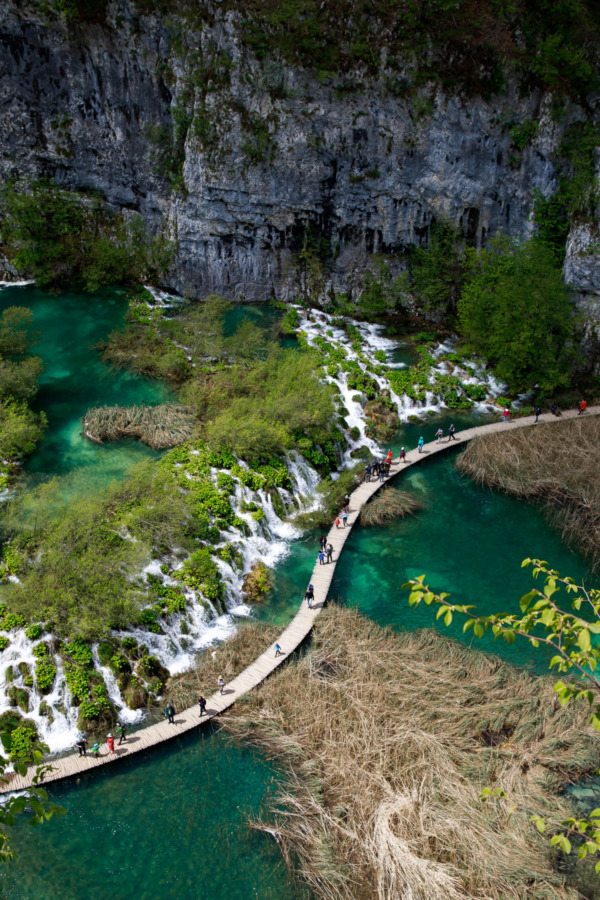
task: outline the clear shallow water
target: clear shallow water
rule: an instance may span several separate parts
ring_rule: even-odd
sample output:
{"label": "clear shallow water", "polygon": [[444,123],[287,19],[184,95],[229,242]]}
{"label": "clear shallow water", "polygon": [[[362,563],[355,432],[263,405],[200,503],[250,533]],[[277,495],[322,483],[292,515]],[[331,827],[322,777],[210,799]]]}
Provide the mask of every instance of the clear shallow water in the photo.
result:
{"label": "clear shallow water", "polygon": [[57,295],[29,286],[4,288],[0,293],[0,312],[9,306],[28,306],[33,312],[33,326],[40,334],[40,343],[32,350],[43,359],[44,371],[40,380],[40,388],[33,405],[36,410],[43,410],[48,418],[48,428],[44,437],[23,468],[31,485],[54,475],[69,475],[69,489],[78,492],[95,487],[102,487],[121,477],[129,467],[142,459],[159,455],[138,442],[97,445],[82,435],[82,417],[89,408],[98,405],[158,404],[169,398],[170,392],[161,383],[121,370],[116,370],[105,364],[95,346],[123,324],[127,306],[125,293],[116,289],[92,295],[70,292]]}
{"label": "clear shallow water", "polygon": [[[456,450],[445,454],[424,462],[393,482],[395,486],[415,494],[426,507],[415,516],[396,521],[383,528],[355,527],[347,542],[330,590],[330,598],[341,599],[383,625],[390,625],[399,630],[433,626],[458,639],[472,641],[462,633],[463,620],[457,619],[450,628],[435,622],[435,609],[422,605],[415,610],[408,607],[408,592],[401,590],[401,584],[424,573],[432,590],[450,592],[454,602],[476,604],[483,615],[495,612],[519,612],[518,601],[533,585],[531,570],[520,568],[525,557],[545,559],[562,574],[591,583],[590,573],[582,557],[565,547],[557,534],[536,507],[478,486],[454,470]],[[474,646],[491,651],[516,664],[534,666],[539,671],[546,671],[547,660],[542,649],[534,650],[524,641],[518,640],[511,646],[486,635],[483,639],[473,641]]]}
{"label": "clear shallow water", "polygon": [[104,769],[52,789],[52,799],[66,807],[69,814],[34,830],[22,823],[14,831],[20,847],[20,860],[0,872],[0,892],[13,900],[62,900],[74,898],[155,900],[160,897],[181,900],[300,900],[309,896],[291,881],[273,837],[247,829],[247,816],[258,813],[269,793],[277,787],[277,772],[268,761],[207,728],[196,735],[191,735],[109,770]]}

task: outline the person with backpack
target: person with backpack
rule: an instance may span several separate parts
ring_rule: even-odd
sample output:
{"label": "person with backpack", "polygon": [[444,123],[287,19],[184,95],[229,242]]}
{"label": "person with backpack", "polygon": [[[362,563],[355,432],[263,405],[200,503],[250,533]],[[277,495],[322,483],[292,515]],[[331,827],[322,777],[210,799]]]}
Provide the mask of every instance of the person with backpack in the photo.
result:
{"label": "person with backpack", "polygon": [[371,471],[371,467],[368,463],[365,467],[365,472],[364,481],[366,482],[370,482]]}
{"label": "person with backpack", "polygon": [[75,746],[77,747],[80,757],[86,757],[86,740],[82,737],[75,742]]}
{"label": "person with backpack", "polygon": [[402,447],[400,451],[400,461],[402,462],[406,462],[406,452],[404,447]]}
{"label": "person with backpack", "polygon": [[312,604],[314,597],[314,589],[312,584],[309,585],[305,594],[305,598],[307,601],[308,608],[312,610]]}
{"label": "person with backpack", "polygon": [[279,643],[276,643],[274,648],[275,650],[275,656],[276,658],[283,654]]}
{"label": "person with backpack", "polygon": [[114,738],[110,732],[107,737],[107,745],[110,753],[113,754],[115,753],[114,744]]}
{"label": "person with backpack", "polygon": [[534,423],[537,424],[538,422],[539,415],[541,414],[541,409],[539,405],[536,405],[534,409],[535,421]]}
{"label": "person with backpack", "polygon": [[348,512],[346,511],[344,511],[342,515],[342,520],[344,527],[345,528],[347,524],[348,516]]}
{"label": "person with backpack", "polygon": [[455,432],[456,430],[454,424],[451,424],[449,428],[449,434],[448,441],[452,440],[456,440],[455,436]]}
{"label": "person with backpack", "polygon": [[436,433],[437,443],[440,444],[442,440],[443,434],[443,430],[441,426]]}
{"label": "person with backpack", "polygon": [[219,689],[219,693],[223,696],[226,683],[224,678],[221,674],[217,680],[217,682]]}
{"label": "person with backpack", "polygon": [[164,711],[165,715],[167,718],[169,723],[175,724],[174,718],[175,714],[175,710],[172,704],[168,703]]}
{"label": "person with backpack", "polygon": [[123,722],[118,725],[119,733],[119,746],[124,742],[126,741],[126,726]]}
{"label": "person with backpack", "polygon": [[206,709],[206,705],[207,701],[201,694],[198,699],[199,709],[199,714],[201,718],[204,714]]}
{"label": "person with backpack", "polygon": [[418,443],[418,451],[421,455],[423,448],[424,444],[424,440],[423,436],[420,436]]}
{"label": "person with backpack", "polygon": [[92,747],[92,751],[94,758],[98,758],[100,754],[100,746],[97,741]]}

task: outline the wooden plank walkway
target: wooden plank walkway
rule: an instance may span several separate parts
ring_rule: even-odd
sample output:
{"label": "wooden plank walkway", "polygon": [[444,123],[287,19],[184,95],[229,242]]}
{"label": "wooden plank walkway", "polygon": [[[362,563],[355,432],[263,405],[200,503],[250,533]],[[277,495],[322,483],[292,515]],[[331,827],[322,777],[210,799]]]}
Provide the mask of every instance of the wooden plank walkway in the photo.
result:
{"label": "wooden plank walkway", "polygon": [[[175,715],[175,725],[166,721],[155,724],[131,734],[123,745],[115,747],[114,755],[103,745],[100,756],[96,759],[90,755],[81,758],[76,752],[52,762],[52,770],[45,775],[44,783],[60,780],[126,758],[202,725],[233,705],[237,699],[259,684],[280,665],[301,644],[311,631],[314,622],[324,606],[340,554],[363,505],[378,491],[382,484],[379,480],[361,484],[352,494],[347,528],[332,526],[327,537],[334,549],[333,564],[315,565],[310,581],[313,585],[315,598],[311,610],[303,601],[297,614],[278,639],[283,655],[276,658],[273,647],[265,652],[225,687],[223,694],[217,693],[208,698],[206,714],[200,719],[197,705]],[[457,441],[432,442],[425,444],[420,455],[416,449],[409,451],[404,464],[395,459],[390,477],[400,474],[413,465],[480,435],[527,427],[535,424],[533,415],[506,423],[501,421],[457,432]],[[8,775],[8,782],[0,785],[0,793],[29,788],[34,771],[30,770],[26,776]],[[578,416],[576,411],[566,411],[560,420],[550,414],[539,416],[540,422],[554,422]],[[585,415],[600,415],[600,407],[590,407]]]}

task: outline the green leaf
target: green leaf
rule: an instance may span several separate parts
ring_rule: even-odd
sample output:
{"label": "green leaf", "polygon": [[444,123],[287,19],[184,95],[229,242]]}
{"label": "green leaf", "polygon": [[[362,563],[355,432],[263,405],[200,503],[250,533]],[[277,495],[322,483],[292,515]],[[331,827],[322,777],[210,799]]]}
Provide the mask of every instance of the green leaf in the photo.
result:
{"label": "green leaf", "polygon": [[589,652],[591,648],[591,639],[589,630],[586,628],[581,630],[579,634],[577,639],[577,643],[580,648],[583,652]]}
{"label": "green leaf", "polygon": [[449,609],[445,614],[444,621],[445,625],[448,626],[451,624],[453,617],[452,613]]}
{"label": "green leaf", "polygon": [[474,629],[474,633],[477,638],[481,638],[483,636],[484,632],[484,628],[482,624],[478,622],[475,622]]}

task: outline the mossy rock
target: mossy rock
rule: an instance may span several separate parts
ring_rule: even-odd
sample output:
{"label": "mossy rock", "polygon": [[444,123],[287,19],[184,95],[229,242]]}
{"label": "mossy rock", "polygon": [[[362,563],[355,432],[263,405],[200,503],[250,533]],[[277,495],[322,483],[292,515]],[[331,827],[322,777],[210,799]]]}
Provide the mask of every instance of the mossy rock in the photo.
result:
{"label": "mossy rock", "polygon": [[355,459],[365,459],[370,458],[371,452],[368,447],[363,445],[362,447],[356,448],[351,451],[350,456]]}
{"label": "mossy rock", "polygon": [[47,718],[50,725],[53,723],[55,717],[53,708],[45,701],[42,701],[39,706],[38,714]]}
{"label": "mossy rock", "polygon": [[109,662],[109,668],[117,678],[123,674],[127,674],[131,672],[131,665],[124,653],[117,652],[112,656]]}
{"label": "mossy rock", "polygon": [[146,690],[134,676],[130,680],[128,685],[122,694],[124,701],[129,708],[134,710],[139,709],[146,708],[149,701],[149,695]]}
{"label": "mossy rock", "polygon": [[[135,670],[136,674],[148,682],[150,688],[150,682],[158,680],[163,686],[170,676],[169,672],[160,662],[156,656],[144,656],[137,664]],[[156,688],[152,687],[153,692],[156,692]]]}
{"label": "mossy rock", "polygon": [[20,708],[24,712],[29,712],[29,691],[23,688],[12,686],[5,691],[9,699],[11,706]]}
{"label": "mossy rock", "polygon": [[117,651],[117,645],[111,641],[103,640],[98,645],[98,655],[101,666],[108,666],[111,659]]}
{"label": "mossy rock", "polygon": [[118,716],[116,708],[109,702],[96,717],[87,717],[80,713],[78,717],[77,724],[78,729],[87,732],[94,732],[104,734],[116,726]]}
{"label": "mossy rock", "polygon": [[364,409],[365,416],[372,422],[374,436],[379,440],[385,442],[395,435],[399,428],[400,422],[397,412],[391,409],[384,403],[377,400],[370,400],[366,405]]}
{"label": "mossy rock", "polygon": [[273,588],[271,570],[261,561],[257,561],[249,572],[244,576],[242,590],[249,602],[258,602]]}
{"label": "mossy rock", "polygon": [[33,687],[33,677],[30,666],[24,662],[18,662],[18,669],[22,676],[26,687]]}
{"label": "mossy rock", "polygon": [[13,681],[15,676],[14,668],[12,665],[7,667],[5,674],[5,679],[8,683],[9,682]]}

